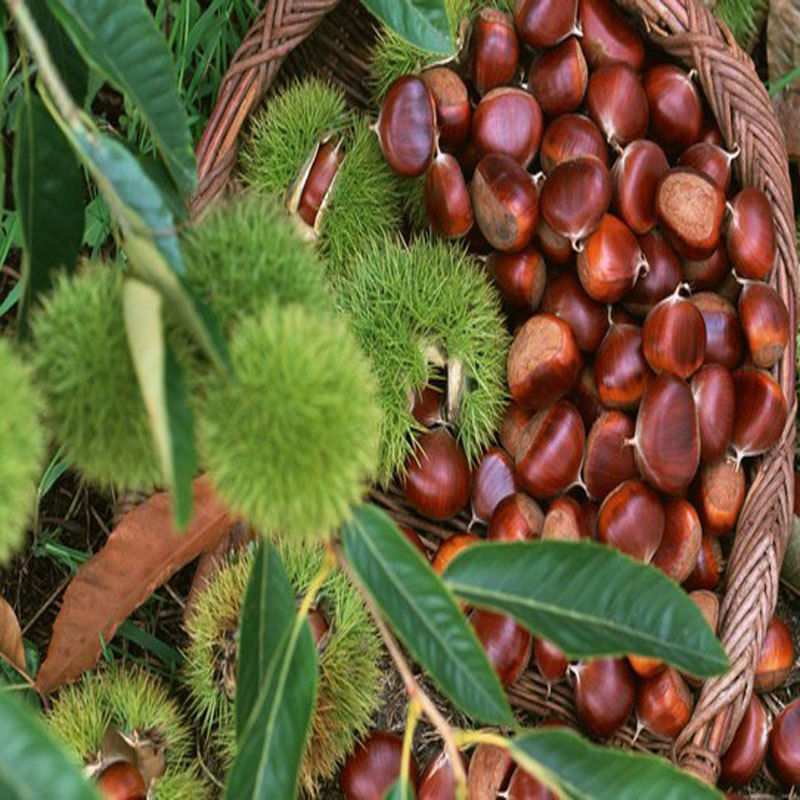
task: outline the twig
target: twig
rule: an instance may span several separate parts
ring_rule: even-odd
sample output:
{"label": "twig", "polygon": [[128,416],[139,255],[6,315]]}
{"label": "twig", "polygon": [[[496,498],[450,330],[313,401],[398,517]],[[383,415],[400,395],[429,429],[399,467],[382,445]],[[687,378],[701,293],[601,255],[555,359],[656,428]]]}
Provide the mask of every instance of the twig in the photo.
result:
{"label": "twig", "polygon": [[417,700],[421,705],[424,712],[443,740],[450,759],[457,786],[457,798],[466,797],[466,773],[464,769],[454,731],[431,699],[416,680],[396,640],[383,619],[376,603],[361,582],[344,555],[341,545],[337,542],[331,545],[341,568],[346,572],[364,600],[369,611],[396,667],[402,678],[411,701]]}

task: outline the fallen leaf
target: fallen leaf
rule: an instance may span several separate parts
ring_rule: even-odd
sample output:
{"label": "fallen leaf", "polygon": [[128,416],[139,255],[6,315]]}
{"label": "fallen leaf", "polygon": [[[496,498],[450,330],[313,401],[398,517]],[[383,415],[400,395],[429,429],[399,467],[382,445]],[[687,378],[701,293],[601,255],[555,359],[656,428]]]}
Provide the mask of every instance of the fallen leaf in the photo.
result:
{"label": "fallen leaf", "polygon": [[[793,72],[800,64],[800,4],[795,0],[770,0],[767,30],[767,58],[770,84],[774,85],[783,77]],[[790,158],[800,158],[800,75],[773,98],[773,103],[786,138]]]}
{"label": "fallen leaf", "polygon": [[105,546],[91,559],[81,566],[65,592],[62,606],[56,619],[49,648],[36,680],[37,688],[44,693],[75,679],[86,670],[94,667],[101,654],[101,641],[110,642],[119,625],[161,585],[197,556],[212,549],[237,521],[212,490],[207,480],[200,478],[193,482],[194,515],[186,531],[179,532],[174,529],[169,495],[165,492],[154,495],[124,516],[111,534]]}
{"label": "fallen leaf", "polygon": [[0,655],[21,671],[25,671],[25,654],[21,629],[16,615],[10,604],[4,599],[0,597]]}

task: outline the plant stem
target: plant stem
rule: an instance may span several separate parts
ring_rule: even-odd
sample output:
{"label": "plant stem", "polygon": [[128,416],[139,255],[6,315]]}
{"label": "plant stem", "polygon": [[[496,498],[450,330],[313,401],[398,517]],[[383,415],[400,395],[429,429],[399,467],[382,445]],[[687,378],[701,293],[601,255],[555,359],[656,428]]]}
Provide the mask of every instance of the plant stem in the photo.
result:
{"label": "plant stem", "polygon": [[339,543],[332,543],[332,548],[340,565],[360,592],[393,661],[402,678],[411,702],[418,701],[429,720],[443,740],[450,759],[457,786],[456,793],[458,800],[466,800],[466,773],[464,769],[454,731],[432,700],[416,680],[396,640],[383,619],[376,603],[358,578],[348,561]]}
{"label": "plant stem", "polygon": [[[407,719],[401,759],[401,771],[400,776],[405,788],[408,783],[409,770],[414,733],[420,716],[422,712],[422,705],[416,697],[409,704],[407,714]],[[404,798],[408,792],[405,790],[401,794]]]}

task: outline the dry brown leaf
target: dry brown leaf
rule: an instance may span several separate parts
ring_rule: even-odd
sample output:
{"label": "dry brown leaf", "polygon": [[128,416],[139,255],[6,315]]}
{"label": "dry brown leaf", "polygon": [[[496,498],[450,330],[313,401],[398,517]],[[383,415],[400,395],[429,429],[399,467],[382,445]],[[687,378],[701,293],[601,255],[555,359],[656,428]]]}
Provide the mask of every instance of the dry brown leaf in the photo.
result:
{"label": "dry brown leaf", "polygon": [[119,625],[160,586],[179,570],[199,555],[212,549],[235,523],[235,518],[218,498],[204,478],[193,481],[194,517],[186,530],[178,533],[173,527],[171,506],[168,493],[156,494],[124,516],[111,534],[107,543],[96,555],[80,568],[66,590],[62,606],[56,619],[47,655],[38,673],[36,685],[44,693],[79,677],[82,672],[95,666],[101,653],[101,637],[108,644]]}
{"label": "dry brown leaf", "polygon": [[25,656],[22,633],[18,619],[11,605],[4,599],[0,597],[0,654],[21,671],[25,671]]}
{"label": "dry brown leaf", "polygon": [[[770,0],[767,30],[767,55],[770,83],[775,83],[800,65],[800,4],[795,0]],[[784,132],[790,157],[795,158],[800,157],[800,77],[791,83],[774,98],[773,102]]]}

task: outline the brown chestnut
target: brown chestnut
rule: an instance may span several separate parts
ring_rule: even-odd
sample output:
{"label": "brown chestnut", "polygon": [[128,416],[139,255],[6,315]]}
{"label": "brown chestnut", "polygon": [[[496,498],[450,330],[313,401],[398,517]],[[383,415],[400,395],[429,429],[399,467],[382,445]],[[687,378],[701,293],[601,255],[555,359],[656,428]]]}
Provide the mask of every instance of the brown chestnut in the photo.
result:
{"label": "brown chestnut", "polygon": [[593,68],[618,62],[626,63],[636,70],[641,70],[645,59],[645,50],[642,38],[632,25],[624,19],[610,0],[581,0],[579,18],[583,35],[581,41],[589,65]]}
{"label": "brown chestnut", "polygon": [[713,254],[720,241],[723,220],[725,212],[725,196],[722,190],[704,174],[687,167],[678,167],[670,170],[660,178],[656,192],[656,212],[659,223],[669,242],[678,253],[688,259],[698,260],[707,258]]}
{"label": "brown chestnut", "polygon": [[317,229],[320,211],[325,206],[330,191],[344,157],[344,153],[341,147],[341,142],[330,139],[321,144],[318,149],[307,175],[298,201],[297,212],[301,219],[312,229]]}
{"label": "brown chestnut", "polygon": [[688,260],[684,262],[683,269],[685,280],[689,283],[693,290],[713,289],[719,286],[729,273],[729,263],[724,244],[720,243],[709,257],[697,260]]}
{"label": "brown chestnut", "polygon": [[557,796],[552,792],[542,783],[519,766],[513,773],[505,795],[505,800],[557,800]]}
{"label": "brown chestnut", "polygon": [[790,331],[789,315],[785,303],[772,286],[758,282],[748,282],[742,288],[738,303],[739,317],[753,362],[756,366],[767,368],[774,366],[780,359],[789,341]]}
{"label": "brown chestnut", "polygon": [[627,64],[615,63],[598,68],[589,79],[586,94],[587,105],[590,117],[597,123],[611,145],[621,146],[644,137],[647,131],[649,115],[647,98],[638,73]]}
{"label": "brown chestnut", "polygon": [[442,392],[437,388],[431,385],[427,385],[420,390],[415,390],[412,395],[411,406],[411,412],[416,421],[428,428],[436,426],[444,421],[442,410]]}
{"label": "brown chestnut", "polygon": [[586,116],[572,113],[559,116],[548,125],[543,134],[540,158],[543,171],[548,175],[560,163],[582,156],[595,156],[608,168],[608,148],[600,130],[594,122]]}
{"label": "brown chestnut", "polygon": [[561,163],[554,167],[544,185],[541,194],[541,214],[553,231],[575,242],[588,236],[598,228],[610,204],[612,190],[610,174],[603,162],[593,156],[581,156]]}
{"label": "brown chestnut", "polygon": [[483,522],[489,522],[499,502],[517,491],[517,480],[512,459],[505,451],[498,447],[492,447],[482,455],[473,474],[472,489],[472,502],[473,518]]}
{"label": "brown chestnut", "polygon": [[502,685],[507,686],[519,678],[530,660],[532,644],[531,635],[511,617],[484,609],[476,608],[471,613],[469,619],[484,650]]}
{"label": "brown chestnut", "polygon": [[515,22],[520,37],[530,46],[536,48],[552,47],[577,30],[577,18],[578,0],[515,0]]}
{"label": "brown chestnut", "polygon": [[792,702],[775,718],[769,738],[771,765],[780,781],[788,786],[800,786],[800,749],[797,745],[800,741],[800,698]]}
{"label": "brown chestnut", "polygon": [[731,218],[727,227],[726,238],[727,247],[731,262],[738,275],[743,278],[757,280],[765,280],[771,272],[776,253],[775,232],[771,206],[764,192],[754,187],[749,187],[740,191],[730,202]]}
{"label": "brown chestnut", "polygon": [[539,538],[542,532],[545,517],[538,503],[524,493],[518,492],[503,499],[497,506],[491,518],[488,528],[488,539],[494,541],[516,542]]}
{"label": "brown chestnut", "polygon": [[767,752],[769,737],[769,726],[765,710],[757,695],[753,694],[731,742],[721,759],[721,779],[727,784],[734,786],[743,786],[751,782],[760,770]]}
{"label": "brown chestnut", "polygon": [[629,443],[634,435],[634,421],[622,412],[612,410],[604,413],[595,421],[588,435],[582,472],[584,484],[589,495],[599,501],[604,500],[608,494],[620,484],[635,477],[636,473],[633,450]]}
{"label": "brown chestnut", "polygon": [[580,663],[574,669],[575,680],[574,685],[575,702],[579,719],[582,725],[589,733],[599,737],[610,736],[625,723],[634,707],[636,698],[636,682],[635,677],[626,659],[622,658],[603,658]]}
{"label": "brown chestnut", "polygon": [[691,298],[703,317],[706,331],[706,342],[705,361],[722,365],[731,371],[741,364],[743,345],[741,328],[736,310],[729,301],[712,292],[702,292]]}
{"label": "brown chestnut", "polygon": [[669,163],[663,151],[656,143],[643,139],[637,139],[627,145],[616,162],[611,172],[614,189],[613,198],[613,205],[624,221],[636,235],[640,236],[649,232],[656,225],[655,198],[657,184],[662,175],[669,169]]}
{"label": "brown chestnut", "polygon": [[541,535],[542,540],[577,541],[583,538],[591,538],[590,533],[585,525],[586,520],[580,504],[572,497],[564,496],[555,500],[550,506],[545,517]]}
{"label": "brown chestnut", "polygon": [[561,400],[554,405],[535,414],[519,438],[515,459],[518,477],[524,489],[535,498],[548,498],[561,494],[575,482],[578,476],[584,450],[585,434],[581,418],[574,406],[567,401]]}
{"label": "brown chestnut", "polygon": [[597,352],[594,367],[594,377],[598,394],[603,405],[608,408],[630,410],[636,408],[654,376],[643,355],[641,330],[637,325],[627,324],[615,324],[611,326]]}
{"label": "brown chestnut", "polygon": [[633,288],[624,299],[625,308],[632,314],[643,317],[660,301],[674,293],[680,284],[682,275],[680,261],[675,253],[658,230],[654,229],[638,239],[643,259],[647,265],[638,278]]}
{"label": "brown chestnut", "polygon": [[519,163],[521,167],[526,169],[537,153],[542,136],[543,128],[542,112],[537,101],[530,93],[515,87],[499,87],[489,92],[480,102],[473,113],[471,129],[472,142],[480,155],[500,154],[509,156]]}
{"label": "brown chestnut", "polygon": [[514,402],[526,410],[537,410],[549,406],[569,392],[576,380],[581,367],[581,358],[573,332],[568,323],[552,314],[540,313],[528,319],[517,332],[509,350],[507,365],[508,386]]}
{"label": "brown chestnut", "polygon": [[732,437],[735,412],[735,396],[733,380],[729,371],[720,364],[706,364],[693,376],[691,384],[698,420],[701,444],[701,463],[710,463],[718,460],[724,455]]}
{"label": "brown chestnut", "polygon": [[720,543],[717,537],[704,533],[702,539],[697,562],[692,572],[683,585],[689,591],[702,589],[707,590],[713,590],[718,584],[723,572],[724,565]]}
{"label": "brown chestnut", "polygon": [[532,239],[539,217],[539,197],[532,177],[510,156],[499,154],[490,154],[483,157],[476,168],[470,187],[474,215],[481,232],[493,247],[503,252],[518,252],[524,249]]}
{"label": "brown chestnut", "polygon": [[682,498],[672,498],[665,503],[664,508],[665,520],[664,531],[661,542],[652,560],[652,564],[679,583],[687,579],[696,565],[702,538],[702,527],[698,513],[690,503]]}
{"label": "brown chestnut", "polygon": [[461,550],[478,543],[482,540],[474,534],[464,533],[462,534],[455,534],[442,541],[432,561],[432,568],[436,573],[441,575],[449,564]]}
{"label": "brown chestnut", "polygon": [[610,545],[644,563],[649,563],[660,545],[665,525],[665,514],[663,505],[657,494],[645,484],[638,480],[632,479],[621,484],[606,497],[600,508],[596,524],[598,541]]}
{"label": "brown chestnut", "polygon": [[467,795],[470,800],[496,800],[498,794],[508,782],[511,773],[515,766],[507,749],[492,744],[482,743],[475,749],[470,760],[467,778]]}
{"label": "brown chestnut", "polygon": [[[355,749],[346,760],[340,775],[340,787],[345,800],[382,800],[385,794],[401,774],[403,742],[402,737],[381,730],[373,730]],[[409,765],[408,774],[411,785],[416,789],[417,777],[417,765],[412,753]]]}
{"label": "brown chestnut", "polygon": [[536,98],[544,113],[553,117],[573,111],[579,107],[586,91],[588,80],[588,68],[578,39],[574,36],[567,39],[556,47],[544,53],[532,64],[529,74],[528,88]]}
{"label": "brown chestnut", "polygon": [[717,537],[727,535],[734,529],[746,496],[746,480],[743,468],[730,458],[722,458],[717,461],[703,466],[699,471],[695,495],[697,508],[701,518],[704,532]]}
{"label": "brown chestnut", "polygon": [[122,759],[113,763],[104,769],[97,778],[96,785],[100,795],[106,800],[146,800],[148,793],[148,788],[140,771],[133,763]]}
{"label": "brown chestnut", "polygon": [[550,264],[557,266],[568,266],[573,259],[574,253],[570,240],[554,232],[540,215],[535,234],[536,241],[546,260]]}
{"label": "brown chestnut", "polygon": [[606,410],[601,402],[595,381],[593,367],[587,365],[582,369],[575,387],[568,397],[578,410],[584,423],[586,429],[590,429],[596,421]]}
{"label": "brown chestnut", "polygon": [[407,177],[415,177],[423,174],[434,157],[436,114],[433,96],[424,81],[419,77],[407,75],[399,78],[390,86],[383,101],[377,125],[378,136],[385,159],[392,170]]}
{"label": "brown chestnut", "polygon": [[730,185],[731,175],[731,163],[736,156],[717,145],[702,141],[694,144],[683,152],[678,161],[679,165],[693,168],[706,175],[727,194]]}
{"label": "brown chestnut", "polygon": [[440,520],[448,519],[461,511],[469,500],[471,479],[469,465],[462,449],[453,436],[444,428],[423,433],[418,439],[414,453],[407,457],[402,485],[407,501],[421,514],[430,518]]}
{"label": "brown chestnut", "polygon": [[[417,796],[418,800],[453,800],[456,796],[456,781],[449,755],[446,750],[441,750],[432,756],[426,765],[419,780]],[[466,773],[467,761],[463,755],[458,754]]]}
{"label": "brown chestnut", "polygon": [[643,354],[650,367],[657,373],[668,372],[683,378],[687,378],[696,372],[705,359],[706,333],[703,317],[695,304],[688,299],[681,296],[679,289],[670,296],[662,300],[649,311],[642,328]]}
{"label": "brown chestnut", "polygon": [[546,274],[546,264],[540,252],[532,245],[518,253],[491,253],[486,262],[489,273],[492,277],[504,302],[510,307],[535,311],[539,306],[545,288]]}
{"label": "brown chestnut", "polygon": [[532,415],[531,412],[526,411],[512,403],[508,408],[501,424],[500,437],[501,444],[510,455],[516,452],[516,446],[519,436],[529,422]]}
{"label": "brown chestnut", "polygon": [[778,616],[774,615],[767,628],[757,664],[754,679],[754,691],[761,693],[774,691],[782,685],[794,665],[795,651],[792,635],[786,623]]}
{"label": "brown chestnut", "polygon": [[463,238],[473,226],[473,215],[470,196],[457,159],[452,155],[440,152],[431,164],[426,174],[424,190],[425,205],[428,218],[434,231],[446,238]]}
{"label": "brown chestnut", "polygon": [[677,671],[669,667],[656,675],[641,682],[637,693],[636,708],[638,720],[643,727],[655,735],[673,739],[677,737],[689,720],[694,707],[694,699],[688,686]]}
{"label": "brown chestnut", "polygon": [[497,87],[510,83],[516,74],[519,58],[519,46],[512,16],[496,8],[484,8],[479,13],[473,24],[470,46],[470,78],[478,94],[482,95]]}
{"label": "brown chestnut", "polygon": [[567,668],[569,662],[564,654],[557,646],[546,640],[536,637],[533,641],[533,655],[535,664],[548,686],[560,681],[565,677]]}
{"label": "brown chestnut", "polygon": [[315,646],[319,650],[323,649],[328,637],[329,625],[324,613],[320,609],[313,608],[307,613],[307,618]]}
{"label": "brown chestnut", "polygon": [[637,415],[635,438],[635,457],[638,468],[647,481],[658,490],[667,494],[680,495],[688,488],[698,468],[700,456],[700,436],[694,401],[691,390],[684,380],[670,373],[663,373],[655,378],[643,396]]}
{"label": "brown chestnut", "polygon": [[779,439],[783,431],[788,413],[786,401],[780,386],[767,372],[753,367],[742,367],[733,374],[735,392],[736,406],[732,443],[737,459],[762,454],[771,448]]}
{"label": "brown chestnut", "polygon": [[593,299],[602,303],[614,303],[622,299],[633,287],[641,270],[646,267],[637,239],[626,225],[616,217],[606,213],[595,231],[586,240],[583,247],[578,254],[577,263],[578,276],[585,291]]}
{"label": "brown chestnut", "polygon": [[586,294],[577,278],[572,273],[564,273],[552,277],[547,281],[542,298],[542,311],[559,317],[569,324],[579,349],[585,352],[593,352],[598,348],[608,328],[608,319],[605,307]]}
{"label": "brown chestnut", "polygon": [[666,668],[665,663],[657,659],[629,654],[627,659],[631,667],[638,676],[645,679],[653,677]]}
{"label": "brown chestnut", "polygon": [[[716,635],[718,626],[720,607],[720,603],[717,595],[710,591],[705,589],[698,589],[689,593],[689,598],[697,605],[712,630]],[[684,672],[683,676],[687,683],[694,688],[701,688],[703,680]]]}
{"label": "brown chestnut", "polygon": [[682,151],[699,141],[703,123],[703,106],[700,94],[688,73],[676,66],[669,64],[659,64],[647,70],[643,77],[643,83],[650,111],[651,125],[650,130],[652,137],[669,152]]}
{"label": "brown chestnut", "polygon": [[433,97],[436,111],[436,121],[440,146],[446,149],[459,150],[467,140],[470,131],[471,109],[467,88],[458,74],[449,68],[441,66],[427,69],[420,75],[428,87]]}

